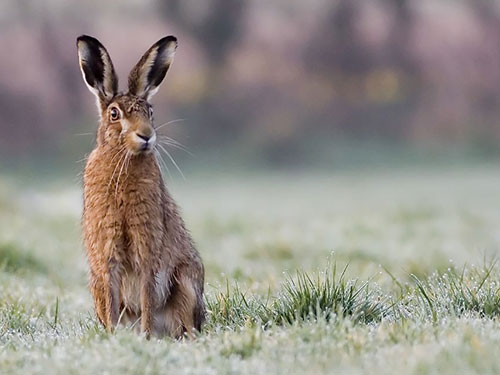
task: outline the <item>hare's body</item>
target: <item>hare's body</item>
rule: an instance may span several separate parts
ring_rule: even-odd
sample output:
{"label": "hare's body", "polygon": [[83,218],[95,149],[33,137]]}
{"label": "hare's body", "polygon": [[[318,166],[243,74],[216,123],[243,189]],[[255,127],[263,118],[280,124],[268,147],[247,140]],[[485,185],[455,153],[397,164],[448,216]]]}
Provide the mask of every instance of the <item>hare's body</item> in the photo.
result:
{"label": "hare's body", "polygon": [[[106,325],[116,325],[121,314],[123,323],[133,323],[141,317],[141,288],[150,288],[151,298],[152,332],[160,336],[164,334],[179,336],[186,330],[199,329],[203,319],[203,266],[180,217],[176,205],[164,187],[160,172],[155,158],[152,154],[135,156],[128,163],[126,174],[119,177],[116,163],[110,162],[115,153],[97,148],[89,157],[84,176],[84,206],[83,223],[85,243],[91,271],[91,287],[98,317]],[[116,305],[107,307],[107,295],[116,296]],[[107,308],[112,309],[108,318]]]}
{"label": "hare's body", "polygon": [[[140,326],[147,335],[152,333],[158,336],[168,335],[178,337],[195,329],[199,330],[204,319],[205,309],[203,299],[204,270],[202,262],[174,202],[165,188],[155,154],[150,152],[154,145],[155,134],[151,125],[150,106],[145,97],[134,92],[125,94],[114,93],[106,102],[100,97],[101,114],[112,110],[110,117],[103,115],[98,133],[97,145],[88,159],[84,175],[84,203],[83,224],[84,240],[90,267],[90,288],[94,298],[96,313],[100,321],[110,329],[118,323],[134,324],[140,319]],[[92,88],[99,74],[87,77],[87,71],[102,61],[95,63],[86,54],[96,48],[99,53],[94,55],[105,60],[104,47],[93,38],[81,37],[79,47],[81,65],[87,84]],[[159,56],[164,46],[159,41],[152,47],[139,63],[133,74],[141,73],[150,79],[144,66],[152,68],[156,62],[143,61],[152,55]],[[112,65],[107,67],[107,73],[114,72]],[[107,75],[105,62],[102,77]],[[106,81],[102,85],[96,84],[97,88],[106,87]]]}

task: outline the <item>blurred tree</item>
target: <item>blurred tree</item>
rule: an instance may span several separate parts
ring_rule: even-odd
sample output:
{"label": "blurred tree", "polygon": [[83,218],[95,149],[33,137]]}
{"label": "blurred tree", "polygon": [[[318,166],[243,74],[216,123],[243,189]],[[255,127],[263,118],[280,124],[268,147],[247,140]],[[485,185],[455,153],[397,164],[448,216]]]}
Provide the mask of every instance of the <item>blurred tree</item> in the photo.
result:
{"label": "blurred tree", "polygon": [[158,25],[136,23],[138,10],[146,19],[156,11],[169,24],[178,25],[182,46],[204,57],[202,67],[193,64],[197,81],[192,93],[184,95],[184,106],[176,106],[174,116],[188,119],[191,145],[222,148],[231,143],[266,160],[290,160],[301,153],[304,144],[313,148],[321,142],[328,147],[330,139],[344,137],[370,138],[375,136],[413,141],[434,140],[437,144],[453,135],[460,141],[495,139],[492,134],[499,134],[498,119],[500,115],[500,3],[496,0],[467,0],[452,2],[445,0],[322,0],[306,3],[296,0],[282,0],[275,2],[240,0],[154,0],[155,7],[136,1],[126,1],[120,9],[110,5],[105,7],[98,1],[66,3],[62,1],[38,2],[20,0],[2,5],[0,46],[5,52],[0,60],[0,127],[9,135],[0,141],[9,155],[30,150],[39,144],[47,154],[67,144],[69,137],[82,120],[83,104],[89,102],[88,94],[82,84],[74,49],[74,36],[81,31],[116,36],[115,49],[124,53],[121,34],[142,39],[142,33],[156,33]]}
{"label": "blurred tree", "polygon": [[40,32],[39,36],[40,42],[40,48],[43,58],[47,63],[47,65],[51,70],[52,75],[57,76],[56,82],[59,86],[60,92],[65,94],[59,96],[60,105],[58,109],[58,114],[64,119],[70,116],[81,116],[81,94],[80,85],[81,87],[80,77],[76,74],[77,68],[75,63],[76,57],[72,56],[68,59],[68,48],[60,44],[58,38],[58,31],[54,28],[53,23],[48,17],[43,17],[44,21],[40,24]]}
{"label": "blurred tree", "polygon": [[[212,66],[217,66],[223,63],[233,43],[240,36],[242,21],[246,4],[246,1],[240,0],[236,1],[232,0],[211,0],[207,2],[202,6],[197,2],[182,0],[160,0],[159,5],[162,15],[170,21],[174,22],[189,33],[198,42],[199,46],[204,52]],[[203,9],[198,17],[194,16],[192,8],[195,4]]]}
{"label": "blurred tree", "polygon": [[26,154],[35,153],[40,151],[43,142],[35,142],[42,140],[45,135],[41,128],[33,125],[38,124],[43,120],[43,110],[40,106],[36,96],[32,95],[19,94],[14,92],[9,92],[9,88],[0,83],[0,101],[0,112],[2,116],[0,123],[0,131],[7,136],[2,137],[0,142],[2,154],[7,156],[2,159],[9,161],[14,161],[19,154]]}
{"label": "blurred tree", "polygon": [[413,119],[421,104],[423,76],[413,49],[413,36],[415,24],[415,13],[411,0],[390,0],[386,3],[391,7],[392,22],[384,50],[384,66],[394,78],[393,96],[387,95],[390,100],[382,108],[390,113],[390,117],[386,116],[385,132],[400,137],[407,137],[411,127],[414,123]]}
{"label": "blurred tree", "polygon": [[[304,59],[308,70],[318,83],[319,92],[314,94],[324,102],[323,109],[315,109],[311,114],[310,123],[321,131],[327,131],[336,128],[348,134],[357,134],[360,128],[364,128],[363,121],[367,123],[359,109],[364,95],[363,79],[372,70],[376,62],[374,54],[366,47],[359,31],[358,24],[364,2],[357,0],[340,0],[328,4],[324,12],[324,18],[318,22],[315,30],[309,37],[309,42],[304,55]],[[327,97],[321,98],[322,94]],[[335,96],[330,95],[334,92]]]}
{"label": "blurred tree", "polygon": [[[410,0],[391,0],[372,3],[355,0],[340,0],[330,4],[325,12],[325,16],[309,39],[310,42],[305,54],[309,72],[324,84],[329,83],[336,95],[325,101],[324,110],[312,114],[313,122],[326,129],[338,128],[345,135],[364,136],[402,137],[406,131],[406,124],[411,116],[418,101],[418,91],[419,70],[412,48],[412,36],[414,25],[414,13]],[[374,11],[368,7],[376,5],[377,9],[383,9],[389,14],[390,23],[385,26],[388,31],[384,41],[375,45],[367,43],[367,35],[360,31],[363,14]]]}
{"label": "blurred tree", "polygon": [[[23,22],[30,25],[18,32],[17,38],[30,46],[29,54],[22,56],[28,60],[21,62],[30,70],[38,67],[39,73],[36,80],[31,80],[21,77],[17,90],[11,90],[10,95],[0,96],[0,112],[2,116],[1,126],[6,128],[11,136],[3,140],[2,146],[13,153],[22,153],[27,149],[33,152],[44,152],[48,153],[58,149],[64,135],[71,131],[71,124],[79,121],[82,111],[79,85],[80,79],[74,53],[68,55],[68,50],[74,51],[74,45],[68,46],[61,42],[61,24],[55,21],[53,15],[42,7],[42,11],[37,12],[28,6],[17,11],[18,22]],[[0,86],[8,85],[12,86],[12,82],[18,82],[6,73]],[[15,54],[7,54],[4,58],[9,64],[15,58]],[[19,1],[18,7],[26,6],[26,1]],[[33,72],[29,71],[26,76],[33,77]],[[13,42],[9,40],[7,44]]]}
{"label": "blurred tree", "polygon": [[410,0],[389,0],[388,4],[391,6],[393,15],[393,22],[387,45],[390,49],[391,55],[389,59],[394,64],[409,75],[414,74],[417,70],[417,66],[411,48],[412,33],[414,25],[414,11],[412,8]]}
{"label": "blurred tree", "polygon": [[[202,7],[198,1],[174,0],[160,0],[158,4],[161,12],[165,19],[176,24],[192,36],[207,59],[208,65],[208,72],[205,82],[205,94],[199,102],[190,104],[189,110],[191,123],[197,127],[195,134],[205,141],[214,141],[221,142],[225,138],[230,139],[235,131],[236,120],[233,112],[228,111],[227,104],[228,95],[224,93],[225,89],[222,78],[226,63],[226,59],[232,48],[242,33],[247,2],[243,0],[213,0],[206,2]],[[195,5],[199,11],[192,11]]]}
{"label": "blurred tree", "polygon": [[366,72],[372,64],[368,50],[364,47],[356,26],[362,4],[359,0],[339,0],[329,5],[326,11],[326,17],[320,22],[314,34],[310,38],[311,42],[306,52],[308,64],[317,73],[328,76],[334,75],[338,70],[344,74],[361,74]]}
{"label": "blurred tree", "polygon": [[490,0],[469,0],[468,3],[473,13],[477,18],[482,27],[482,32],[485,34],[481,41],[481,48],[476,53],[477,57],[474,59],[482,74],[480,78],[472,89],[473,93],[472,97],[476,110],[479,114],[482,121],[491,122],[496,126],[500,101],[500,72],[498,68],[500,65],[500,8],[498,1]]}

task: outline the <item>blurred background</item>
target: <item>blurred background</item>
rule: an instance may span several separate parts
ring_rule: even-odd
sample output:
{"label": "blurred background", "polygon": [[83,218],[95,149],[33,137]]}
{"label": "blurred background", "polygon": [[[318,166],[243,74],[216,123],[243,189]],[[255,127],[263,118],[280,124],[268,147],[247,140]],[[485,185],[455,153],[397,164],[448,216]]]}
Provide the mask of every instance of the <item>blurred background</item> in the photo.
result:
{"label": "blurred background", "polygon": [[[7,290],[29,290],[30,300],[67,299],[60,305],[76,313],[92,309],[86,284],[88,269],[81,243],[82,169],[95,141],[98,120],[95,99],[84,84],[77,61],[76,38],[82,34],[94,35],[108,48],[123,87],[131,68],[154,42],[166,35],[177,35],[180,44],[174,62],[154,100],[156,126],[167,123],[160,131],[184,145],[191,153],[171,147],[169,151],[185,175],[185,181],[167,155],[162,156],[170,169],[163,174],[203,258],[207,272],[207,293],[213,294],[225,288],[227,277],[244,288],[265,293],[278,287],[288,272],[323,270],[328,264],[349,265],[348,277],[373,278],[392,287],[392,275],[411,282],[410,273],[421,276],[465,264],[482,264],[500,254],[500,2],[495,0],[125,0],[120,1],[6,0],[0,2],[0,284]],[[35,287],[41,294],[30,297]]]}
{"label": "blurred background", "polygon": [[97,37],[108,49],[123,85],[130,70],[149,46],[164,35],[175,34],[180,40],[175,62],[158,94],[153,99],[157,124],[175,120],[165,132],[187,147],[195,156],[176,151],[175,157],[185,169],[324,168],[337,169],[411,162],[459,161],[493,159],[500,157],[500,5],[494,0],[309,0],[278,0],[270,2],[263,0],[129,0],[116,3],[99,1],[19,0],[0,3],[0,157],[2,169],[56,172],[84,167],[75,163],[91,150],[97,125],[97,116],[94,100],[82,80],[77,61],[75,38],[84,33]]}
{"label": "blurred background", "polygon": [[[110,369],[107,373],[160,373],[164,362],[188,372],[201,367],[201,373],[280,372],[335,368],[341,373],[405,367],[400,373],[433,373],[435,369],[460,368],[457,373],[496,371],[499,335],[492,330],[497,312],[500,237],[500,0],[0,0],[0,347],[0,373],[96,373],[90,369]],[[156,126],[167,124],[158,131],[182,143],[191,153],[168,146],[185,180],[166,153],[164,177],[206,266],[205,296],[221,306],[209,312],[209,321],[217,322],[219,308],[229,318],[234,308],[243,323],[243,312],[282,299],[296,271],[306,272],[314,283],[335,270],[359,288],[356,295],[372,299],[370,306],[395,300],[382,324],[357,325],[340,310],[332,310],[334,324],[325,326],[323,320],[281,328],[262,322],[269,330],[261,333],[259,320],[252,316],[243,325],[207,326],[207,335],[193,345],[145,346],[120,334],[108,338],[98,332],[88,286],[88,268],[81,235],[82,171],[95,142],[98,118],[94,97],[84,84],[77,60],[76,38],[83,33],[98,38],[109,51],[124,90],[129,72],[150,45],[166,35],[178,36],[179,45],[174,62],[153,101]],[[318,311],[319,305],[308,302],[295,311]],[[241,309],[230,307],[241,290]]]}

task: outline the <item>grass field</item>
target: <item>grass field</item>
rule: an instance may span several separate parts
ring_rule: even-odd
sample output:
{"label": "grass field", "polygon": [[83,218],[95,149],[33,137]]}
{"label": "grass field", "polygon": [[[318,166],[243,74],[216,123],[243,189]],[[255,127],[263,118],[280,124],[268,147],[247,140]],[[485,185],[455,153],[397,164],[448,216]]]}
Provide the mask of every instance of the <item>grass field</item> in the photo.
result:
{"label": "grass field", "polygon": [[301,374],[305,373],[436,374],[500,373],[500,268],[495,261],[500,245],[500,168],[488,165],[469,168],[353,171],[334,174],[316,173],[266,173],[217,175],[193,174],[168,184],[182,209],[207,268],[206,292],[209,314],[203,331],[196,340],[147,340],[123,328],[109,335],[96,323],[86,282],[86,264],[80,238],[79,224],[81,197],[79,183],[72,176],[49,184],[21,183],[19,179],[4,177],[0,190],[0,374],[195,374]]}

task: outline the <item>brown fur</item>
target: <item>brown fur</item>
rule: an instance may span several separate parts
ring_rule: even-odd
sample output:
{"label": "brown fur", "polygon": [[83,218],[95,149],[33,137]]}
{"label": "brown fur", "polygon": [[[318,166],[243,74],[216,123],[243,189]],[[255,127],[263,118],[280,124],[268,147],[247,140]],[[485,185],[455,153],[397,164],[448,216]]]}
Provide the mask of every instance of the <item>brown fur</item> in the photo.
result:
{"label": "brown fur", "polygon": [[[140,330],[148,335],[181,337],[186,333],[191,335],[193,329],[199,330],[204,320],[205,310],[203,299],[204,270],[202,262],[175,204],[164,184],[158,162],[152,149],[142,150],[136,134],[152,137],[155,133],[149,113],[150,106],[145,96],[139,97],[128,93],[114,95],[109,102],[100,99],[101,119],[98,130],[97,145],[88,158],[84,174],[84,207],[82,224],[85,246],[90,268],[90,289],[94,299],[97,316],[108,330],[112,330],[118,323],[133,324],[140,318]],[[120,121],[113,121],[110,112],[112,108],[118,108],[122,114]]]}

